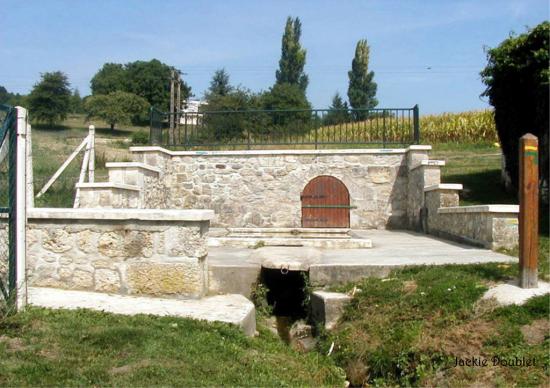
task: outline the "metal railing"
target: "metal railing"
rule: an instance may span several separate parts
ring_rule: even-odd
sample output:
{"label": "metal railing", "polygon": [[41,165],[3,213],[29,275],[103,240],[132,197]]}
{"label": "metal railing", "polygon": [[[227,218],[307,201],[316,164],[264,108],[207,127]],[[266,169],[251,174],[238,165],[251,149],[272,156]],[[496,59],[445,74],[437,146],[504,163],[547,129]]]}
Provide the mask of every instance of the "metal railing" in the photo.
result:
{"label": "metal railing", "polygon": [[[406,145],[418,143],[420,139],[419,110],[417,105],[411,108],[390,108],[338,110],[332,109],[294,110],[250,110],[182,112],[171,114],[152,108],[150,112],[150,144],[187,149],[218,149],[222,148],[251,149],[267,148],[273,146],[281,147],[308,148],[346,147],[355,148],[377,145],[384,147],[396,145]],[[171,115],[175,115],[174,128],[169,128]]]}

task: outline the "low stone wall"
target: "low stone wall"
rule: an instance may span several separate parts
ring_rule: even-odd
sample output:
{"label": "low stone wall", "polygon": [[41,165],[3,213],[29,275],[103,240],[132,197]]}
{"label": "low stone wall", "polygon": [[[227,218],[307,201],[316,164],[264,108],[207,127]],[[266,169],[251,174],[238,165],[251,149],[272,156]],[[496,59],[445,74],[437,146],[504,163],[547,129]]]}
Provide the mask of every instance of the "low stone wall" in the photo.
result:
{"label": "low stone wall", "polygon": [[216,215],[212,226],[223,227],[301,227],[301,193],[309,181],[320,175],[328,175],[340,179],[349,190],[351,201],[350,224],[351,228],[406,228],[409,224],[407,211],[409,170],[407,166],[409,159],[418,162],[428,158],[427,153],[429,146],[412,146],[407,149],[288,150],[258,151],[199,151],[195,152],[171,151],[158,147],[131,147],[136,161],[159,168],[163,173],[162,181],[167,191],[167,208],[181,209],[186,208],[213,209]]}
{"label": "low stone wall", "polygon": [[206,235],[213,212],[208,210],[193,210],[177,211],[133,209],[124,210],[112,209],[32,209],[28,211],[27,256],[28,285],[125,294],[139,294],[181,297],[200,297],[206,294],[208,287],[207,250]]}
{"label": "low stone wall", "polygon": [[450,187],[462,185],[439,185],[439,188],[429,188],[426,192],[426,207],[427,213],[424,226],[426,232],[445,238],[491,249],[505,248],[510,249],[518,245],[518,225],[519,205],[490,205],[468,206],[458,206],[458,188]]}

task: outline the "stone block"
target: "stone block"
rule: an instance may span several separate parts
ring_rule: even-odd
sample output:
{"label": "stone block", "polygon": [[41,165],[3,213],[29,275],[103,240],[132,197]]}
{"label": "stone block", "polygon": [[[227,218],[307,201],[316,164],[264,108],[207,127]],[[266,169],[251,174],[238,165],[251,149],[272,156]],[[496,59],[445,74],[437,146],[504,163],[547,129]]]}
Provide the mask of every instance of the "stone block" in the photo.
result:
{"label": "stone block", "polygon": [[389,167],[379,166],[369,166],[367,170],[369,176],[372,182],[376,184],[387,183],[391,182],[392,176],[392,172]]}
{"label": "stone block", "polygon": [[178,295],[199,297],[204,294],[205,282],[202,266],[198,262],[190,260],[189,262],[181,263],[136,263],[128,265],[127,274],[127,280],[130,292],[136,294],[157,295]]}
{"label": "stone block", "polygon": [[72,278],[72,285],[74,288],[83,289],[91,288],[93,285],[94,280],[93,279],[93,274],[90,272],[85,271],[76,269],[74,272]]}
{"label": "stone block", "polygon": [[118,292],[120,288],[120,278],[117,271],[106,269],[99,269],[95,271],[95,282],[94,286],[96,291],[109,292]]}
{"label": "stone block", "polygon": [[350,302],[352,298],[345,294],[333,292],[319,291],[314,291],[311,296],[311,307],[312,319],[316,322],[323,324],[326,329],[329,330],[333,329],[342,315],[344,311],[345,306]]}
{"label": "stone block", "polygon": [[61,253],[69,251],[72,247],[72,239],[68,232],[63,229],[56,229],[47,232],[47,236],[45,238],[43,242],[43,248],[49,251],[57,253]]}
{"label": "stone block", "polygon": [[81,251],[85,253],[93,253],[97,252],[98,234],[85,229],[84,231],[77,233],[77,238],[78,246]]}

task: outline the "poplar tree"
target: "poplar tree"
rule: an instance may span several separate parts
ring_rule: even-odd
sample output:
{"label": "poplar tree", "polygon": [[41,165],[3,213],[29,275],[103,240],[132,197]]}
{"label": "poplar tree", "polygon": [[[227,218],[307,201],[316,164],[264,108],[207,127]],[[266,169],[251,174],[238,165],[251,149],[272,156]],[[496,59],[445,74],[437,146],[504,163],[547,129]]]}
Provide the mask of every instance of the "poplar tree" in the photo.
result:
{"label": "poplar tree", "polygon": [[300,43],[301,29],[301,23],[298,17],[294,19],[289,16],[286,22],[285,31],[282,38],[282,49],[281,58],[279,62],[279,68],[276,72],[276,84],[283,84],[285,83],[298,86],[305,94],[308,83],[308,76],[303,72],[306,56],[306,50],[302,48]]}
{"label": "poplar tree", "polygon": [[207,95],[227,96],[233,89],[229,81],[229,75],[223,67],[222,69],[215,70],[215,72],[210,83],[210,86],[208,90]]}
{"label": "poplar tree", "polygon": [[[369,71],[369,47],[366,39],[358,41],[356,48],[351,70],[348,73],[349,80],[348,95],[350,106],[354,109],[372,109],[379,103],[375,97],[377,89],[377,85],[373,80],[374,72]],[[362,112],[356,112],[356,119],[362,119],[366,118],[367,114]]]}

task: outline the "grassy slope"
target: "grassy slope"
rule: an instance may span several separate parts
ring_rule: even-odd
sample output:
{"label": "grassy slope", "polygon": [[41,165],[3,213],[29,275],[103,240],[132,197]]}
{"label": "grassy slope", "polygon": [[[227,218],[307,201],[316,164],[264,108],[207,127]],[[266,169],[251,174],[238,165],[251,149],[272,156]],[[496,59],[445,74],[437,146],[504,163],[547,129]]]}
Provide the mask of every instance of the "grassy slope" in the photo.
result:
{"label": "grassy slope", "polygon": [[[66,159],[82,141],[88,133],[88,123],[84,123],[84,115],[72,115],[60,125],[53,128],[42,125],[33,125],[32,139],[33,143],[33,167],[35,187],[37,193]],[[131,157],[127,149],[128,145],[123,142],[135,131],[147,129],[142,127],[127,127],[111,131],[107,124],[100,122],[94,122],[96,129],[96,181],[107,181],[107,172],[105,168],[105,162],[112,161],[130,161]],[[74,185],[78,180],[83,152],[71,163],[56,182],[43,197],[36,200],[36,206],[61,207],[71,207],[74,200]]]}
{"label": "grassy slope", "polygon": [[11,317],[0,324],[0,386],[72,386],[93,385],[144,386],[161,385],[184,386],[305,386],[342,386],[344,378],[342,370],[334,366],[332,360],[316,353],[302,354],[295,352],[267,331],[262,330],[260,336],[255,338],[247,338],[237,329],[224,324],[212,324],[168,317],[137,316],[131,317],[82,310],[68,311],[31,308],[25,312]]}
{"label": "grassy slope", "polygon": [[[550,382],[547,374],[550,361],[548,350],[549,343],[548,332],[549,296],[533,298],[527,305],[520,307],[495,308],[491,303],[478,303],[478,299],[492,282],[508,280],[514,271],[511,266],[495,265],[424,267],[395,272],[387,279],[370,279],[342,288],[341,291],[348,291],[355,287],[360,290],[347,310],[344,319],[335,332],[325,337],[320,350],[325,351],[334,343],[334,357],[336,362],[345,369],[349,380],[355,385],[367,383],[381,385],[455,386],[496,384],[523,386],[540,385]],[[475,368],[467,367],[455,367],[455,357],[463,358],[480,357],[491,360],[495,355],[509,360],[517,357],[536,358],[535,367],[515,367],[493,366]],[[522,330],[536,330],[539,336],[524,337]]]}
{"label": "grassy slope", "polygon": [[[516,265],[494,265],[427,267],[391,273],[389,280],[370,279],[343,287],[339,291],[359,290],[338,329],[323,339],[321,350],[325,351],[334,341],[335,347],[335,362],[344,368],[352,384],[464,386],[469,385],[526,386],[549,384],[550,359],[549,354],[549,296],[538,297],[521,307],[496,308],[490,304],[479,303],[478,299],[491,284],[517,278],[518,270]],[[444,183],[463,183],[465,189],[461,199],[462,206],[486,203],[517,203],[517,198],[501,190],[499,185],[500,161],[498,149],[487,145],[451,145],[435,146],[431,158],[447,160],[447,166],[442,170]],[[494,366],[490,362],[488,367],[454,367],[455,357],[482,357],[490,359],[496,355],[504,358],[523,357],[537,359],[537,367],[514,367]],[[548,280],[550,255],[548,231],[548,209],[541,209],[539,271],[541,278]],[[521,330],[539,333],[537,342],[529,335],[524,336]],[[518,256],[517,251],[508,253]]]}

